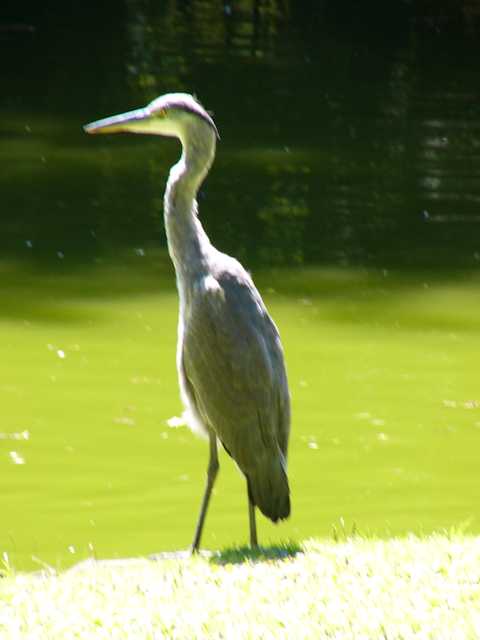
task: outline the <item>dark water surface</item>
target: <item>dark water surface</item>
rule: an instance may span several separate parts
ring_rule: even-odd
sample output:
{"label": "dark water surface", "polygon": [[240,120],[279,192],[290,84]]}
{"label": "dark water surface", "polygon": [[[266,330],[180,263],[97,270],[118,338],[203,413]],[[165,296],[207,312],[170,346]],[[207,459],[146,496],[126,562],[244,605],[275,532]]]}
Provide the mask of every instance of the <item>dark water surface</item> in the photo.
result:
{"label": "dark water surface", "polygon": [[[478,377],[480,354],[480,205],[480,3],[348,2],[149,2],[101,2],[97,8],[71,3],[3,4],[0,13],[0,251],[0,553],[17,567],[31,568],[43,562],[64,566],[86,556],[136,555],[186,547],[191,540],[207,462],[207,445],[170,420],[181,412],[174,366],[177,304],[173,272],[166,253],[162,216],[163,189],[168,170],[180,153],[177,141],[130,136],[90,138],[81,131],[85,122],[140,106],[166,91],[193,91],[213,113],[221,135],[215,164],[198,198],[202,220],[216,246],[241,258],[253,274],[281,331],[286,351],[294,415],[289,466],[293,496],[293,518],[276,528],[261,518],[259,532],[262,542],[330,535],[332,529],[389,535],[465,527],[480,531],[478,459],[480,448],[480,403]],[[247,541],[247,515],[244,483],[230,461],[221,456],[222,469],[205,532],[205,547],[216,548]]]}
{"label": "dark water surface", "polygon": [[393,263],[476,266],[479,260],[480,140],[479,4],[475,2],[433,8],[419,3],[386,3],[222,2],[211,0],[166,3],[131,0],[123,3],[107,2],[95,9],[55,2],[26,10],[6,9],[0,32],[2,85],[0,105],[2,150],[0,244],[17,253],[47,256],[98,253],[119,245],[164,245],[161,202],[166,173],[179,151],[176,142],[152,139],[87,139],[80,128],[83,122],[145,104],[158,94],[180,90],[195,93],[213,113],[222,136],[214,169],[200,195],[202,219],[218,245],[252,262],[292,264],[307,262],[346,264]]}

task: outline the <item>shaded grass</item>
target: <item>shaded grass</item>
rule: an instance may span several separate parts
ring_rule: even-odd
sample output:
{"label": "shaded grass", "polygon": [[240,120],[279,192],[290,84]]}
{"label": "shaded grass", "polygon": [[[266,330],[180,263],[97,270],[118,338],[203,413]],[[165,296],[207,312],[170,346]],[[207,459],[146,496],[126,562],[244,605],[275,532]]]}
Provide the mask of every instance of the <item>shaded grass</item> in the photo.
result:
{"label": "shaded grass", "polygon": [[[295,639],[364,638],[371,640],[424,638],[474,640],[480,627],[480,538],[454,534],[432,536],[422,539],[413,536],[385,541],[351,538],[340,543],[310,540],[298,546],[291,544],[264,550],[264,558],[249,557],[240,549],[221,552],[219,556],[232,561],[218,564],[203,556],[164,558],[154,561],[140,558],[123,561],[85,562],[64,573],[18,574],[0,580],[0,637],[45,640],[84,638],[146,639],[171,638]],[[292,552],[278,556],[279,548],[288,549]]]}
{"label": "shaded grass", "polygon": [[303,552],[302,548],[298,543],[292,542],[287,542],[268,546],[261,546],[252,549],[250,546],[237,546],[229,547],[212,556],[210,562],[221,565],[228,564],[239,564],[247,562],[257,562],[281,560],[293,557],[299,553]]}

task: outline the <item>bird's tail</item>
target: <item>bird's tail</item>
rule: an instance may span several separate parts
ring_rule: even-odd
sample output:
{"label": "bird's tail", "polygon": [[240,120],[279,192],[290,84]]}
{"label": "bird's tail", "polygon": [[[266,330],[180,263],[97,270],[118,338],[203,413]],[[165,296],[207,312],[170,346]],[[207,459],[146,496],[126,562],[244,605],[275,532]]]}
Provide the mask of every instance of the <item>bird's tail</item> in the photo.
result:
{"label": "bird's tail", "polygon": [[288,518],[290,514],[290,493],[286,468],[284,461],[281,457],[277,456],[267,461],[260,461],[254,472],[247,476],[249,495],[252,501],[260,510],[263,514],[274,522],[279,520]]}

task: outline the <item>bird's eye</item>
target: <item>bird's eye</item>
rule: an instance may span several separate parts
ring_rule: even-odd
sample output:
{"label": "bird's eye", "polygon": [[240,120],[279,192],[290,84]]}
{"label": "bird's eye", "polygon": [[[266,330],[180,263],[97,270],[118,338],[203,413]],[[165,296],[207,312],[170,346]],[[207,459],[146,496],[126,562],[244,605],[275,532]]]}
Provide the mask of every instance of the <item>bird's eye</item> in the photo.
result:
{"label": "bird's eye", "polygon": [[167,113],[167,110],[165,109],[161,109],[156,113],[157,117],[162,118],[166,117]]}

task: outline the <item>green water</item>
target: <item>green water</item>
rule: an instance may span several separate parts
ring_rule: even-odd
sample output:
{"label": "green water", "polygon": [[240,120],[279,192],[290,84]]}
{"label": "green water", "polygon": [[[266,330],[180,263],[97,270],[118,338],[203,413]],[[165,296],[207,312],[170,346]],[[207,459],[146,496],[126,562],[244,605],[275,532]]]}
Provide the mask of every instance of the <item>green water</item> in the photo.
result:
{"label": "green water", "polygon": [[[177,300],[171,268],[163,251],[140,256],[132,253],[96,266],[38,271],[24,264],[3,263],[0,271],[4,285],[1,324],[2,360],[0,369],[2,513],[0,548],[15,567],[32,568],[41,562],[64,567],[87,556],[125,556],[186,547],[190,543],[201,496],[207,460],[207,445],[184,428],[170,428],[166,420],[181,413],[175,370],[175,345]],[[478,391],[478,363],[480,356],[479,274],[400,273],[311,267],[299,270],[260,271],[254,275],[282,332],[294,406],[289,468],[294,508],[289,522],[276,526],[260,517],[259,533],[262,543],[331,535],[333,528],[385,536],[469,525],[471,531],[480,531],[480,485],[478,481],[478,452],[480,448],[480,399]],[[202,544],[210,549],[245,542],[249,534],[244,481],[226,454],[221,455],[221,469]]]}
{"label": "green water", "polygon": [[[275,0],[268,2],[110,0],[90,6],[61,2],[6,3],[0,17],[0,77],[0,434],[0,549],[16,567],[66,566],[86,556],[134,555],[185,547],[191,542],[206,470],[207,446],[183,428],[170,428],[166,421],[181,413],[175,367],[177,300],[162,221],[162,199],[166,175],[180,153],[177,141],[144,137],[85,136],[83,123],[143,105],[169,90],[194,92],[213,114],[221,135],[216,161],[198,196],[202,221],[215,246],[240,258],[253,274],[281,331],[286,351],[293,405],[290,464],[293,510],[291,520],[277,527],[262,519],[258,524],[261,542],[332,535],[332,528],[384,536],[465,526],[479,533],[480,394],[478,384],[480,316],[479,282],[480,114],[478,95],[480,24],[474,3],[442,3]],[[248,540],[245,483],[225,454],[205,532],[204,545],[214,549]]]}

